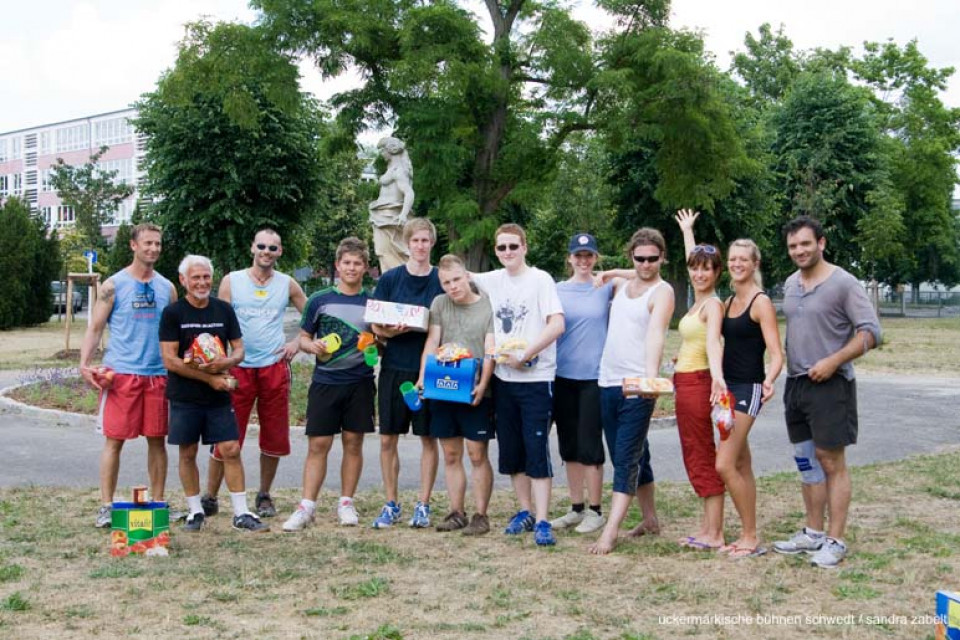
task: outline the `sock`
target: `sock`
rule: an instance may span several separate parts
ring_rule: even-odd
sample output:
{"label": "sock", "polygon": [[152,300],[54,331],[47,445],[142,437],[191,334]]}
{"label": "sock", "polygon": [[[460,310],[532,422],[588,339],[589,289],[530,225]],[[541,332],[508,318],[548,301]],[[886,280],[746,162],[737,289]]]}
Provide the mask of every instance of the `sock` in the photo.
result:
{"label": "sock", "polygon": [[305,499],[300,500],[300,506],[309,514],[314,514],[316,507],[316,503],[317,502]]}
{"label": "sock", "polygon": [[344,506],[349,505],[353,503],[353,498],[351,497],[345,496],[341,496],[339,500],[339,506]]}
{"label": "sock", "polygon": [[601,505],[590,505],[590,509],[595,512],[598,516],[602,516],[602,509]]}
{"label": "sock", "polygon": [[804,527],[805,533],[811,537],[821,537],[825,535],[825,532],[815,530],[809,527]]}
{"label": "sock", "polygon": [[586,505],[582,502],[578,503],[571,504],[571,508],[573,512],[578,513],[582,513],[584,510],[585,506]]}
{"label": "sock", "polygon": [[191,515],[199,513],[203,513],[200,494],[186,497],[187,506],[190,514]]}
{"label": "sock", "polygon": [[230,492],[230,497],[234,513],[235,516],[239,516],[249,512],[246,494],[245,492],[240,492],[236,493]]}

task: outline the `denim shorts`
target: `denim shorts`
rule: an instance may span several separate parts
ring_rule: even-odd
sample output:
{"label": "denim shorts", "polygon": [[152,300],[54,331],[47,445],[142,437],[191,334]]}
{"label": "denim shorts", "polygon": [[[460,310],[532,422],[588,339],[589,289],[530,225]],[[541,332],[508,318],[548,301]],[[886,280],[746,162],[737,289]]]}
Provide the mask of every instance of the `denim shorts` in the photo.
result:
{"label": "denim shorts", "polygon": [[608,449],[614,469],[613,492],[633,495],[639,486],[653,482],[653,474],[646,440],[656,400],[636,396],[624,397],[621,386],[600,388],[601,416]]}

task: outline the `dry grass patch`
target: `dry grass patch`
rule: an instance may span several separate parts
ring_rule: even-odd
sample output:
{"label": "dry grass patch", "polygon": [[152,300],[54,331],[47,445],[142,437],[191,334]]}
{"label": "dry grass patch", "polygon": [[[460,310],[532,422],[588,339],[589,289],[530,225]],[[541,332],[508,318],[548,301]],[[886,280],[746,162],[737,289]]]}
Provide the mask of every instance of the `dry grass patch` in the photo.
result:
{"label": "dry grass patch", "polygon": [[[699,505],[687,484],[662,484],[657,491],[665,530],[662,536],[625,542],[608,558],[584,553],[590,538],[561,532],[556,548],[537,549],[530,536],[507,537],[498,532],[514,509],[511,495],[498,491],[490,508],[496,531],[477,539],[403,527],[382,531],[336,527],[333,494],[323,494],[317,525],[301,534],[280,534],[281,517],[273,521],[274,532],[248,536],[231,530],[228,516],[216,515],[199,535],[174,533],[170,558],[109,558],[107,534],[90,526],[97,503],[94,491],[37,488],[0,490],[0,637],[39,638],[137,637],[155,634],[196,638],[500,638],[540,640],[661,639],[691,636],[706,638],[932,638],[932,626],[858,617],[933,615],[934,590],[949,587],[960,570],[960,524],[955,517],[960,493],[960,451],[853,470],[855,494],[848,540],[853,553],[838,571],[811,568],[804,557],[769,556],[735,562],[711,553],[682,550],[672,541],[695,526]],[[759,513],[764,541],[790,535],[803,521],[795,473],[760,479]],[[365,524],[380,507],[380,495],[364,494],[357,501]],[[286,490],[276,496],[285,516],[296,502],[296,492]],[[727,616],[692,623],[677,616]],[[441,493],[433,505],[440,517],[447,505]],[[853,616],[853,624],[840,624],[826,616]],[[405,494],[406,507],[416,498]]]}

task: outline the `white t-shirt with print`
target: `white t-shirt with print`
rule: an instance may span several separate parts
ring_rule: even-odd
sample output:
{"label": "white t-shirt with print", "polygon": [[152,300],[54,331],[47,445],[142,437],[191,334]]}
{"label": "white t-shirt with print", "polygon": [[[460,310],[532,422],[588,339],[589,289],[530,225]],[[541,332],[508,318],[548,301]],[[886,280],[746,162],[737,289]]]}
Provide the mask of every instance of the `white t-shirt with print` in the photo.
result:
{"label": "white t-shirt with print", "polygon": [[[528,266],[520,276],[510,276],[505,268],[473,276],[473,280],[489,297],[493,311],[495,342],[497,347],[512,339],[524,340],[529,345],[536,341],[542,332],[550,315],[562,314],[563,310],[553,279],[544,271]],[[521,371],[501,364],[496,365],[495,374],[502,381],[517,382],[554,381],[556,369],[556,344],[552,343],[540,353],[537,363]]]}

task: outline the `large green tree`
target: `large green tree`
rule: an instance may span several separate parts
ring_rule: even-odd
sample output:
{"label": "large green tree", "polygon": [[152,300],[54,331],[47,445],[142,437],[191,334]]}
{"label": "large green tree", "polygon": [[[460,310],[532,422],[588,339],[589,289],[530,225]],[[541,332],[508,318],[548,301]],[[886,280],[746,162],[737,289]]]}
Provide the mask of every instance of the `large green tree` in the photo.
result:
{"label": "large green tree", "polygon": [[0,269],[7,277],[0,279],[0,330],[21,326],[32,326],[49,320],[52,301],[50,282],[59,278],[60,266],[58,243],[56,234],[49,233],[42,220],[32,212],[26,202],[17,198],[11,198],[0,204]]}
{"label": "large green tree", "polygon": [[169,266],[188,252],[205,254],[213,260],[218,271],[226,272],[248,263],[251,238],[258,227],[269,226],[278,230],[285,238],[285,262],[304,257],[296,238],[316,209],[325,173],[331,171],[331,161],[321,153],[321,142],[329,128],[317,103],[299,91],[297,66],[291,56],[276,51],[257,29],[245,25],[193,23],[180,46],[176,65],[159,79],[156,89],[141,98],[136,126],[147,136],[145,196],[153,199],[147,216],[164,226],[165,261]]}
{"label": "large green tree", "polygon": [[121,203],[133,193],[133,185],[116,181],[117,171],[104,171],[99,166],[99,161],[109,147],[102,147],[82,165],[74,166],[65,163],[62,158],[58,158],[51,172],[50,182],[63,204],[73,208],[75,216],[75,224],[85,241],[88,248],[101,250],[106,248],[106,241],[102,234],[102,226],[114,223],[115,214]]}

